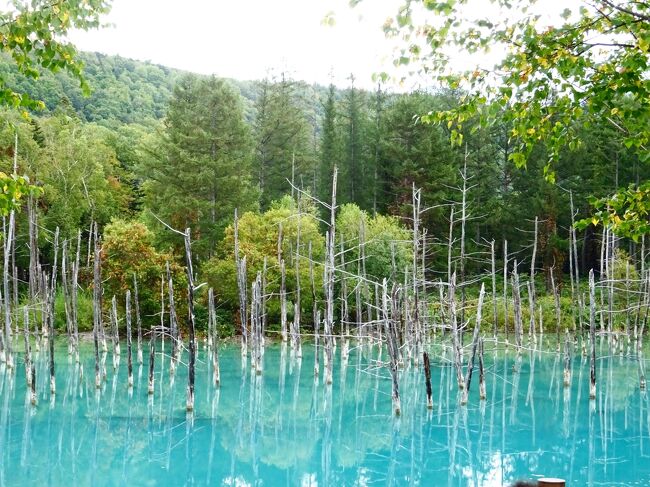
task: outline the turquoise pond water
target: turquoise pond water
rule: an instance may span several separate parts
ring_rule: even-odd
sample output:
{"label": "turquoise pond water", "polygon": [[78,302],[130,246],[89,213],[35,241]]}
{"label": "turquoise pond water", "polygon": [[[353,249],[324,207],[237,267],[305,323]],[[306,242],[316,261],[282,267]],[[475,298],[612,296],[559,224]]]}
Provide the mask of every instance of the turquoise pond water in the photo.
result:
{"label": "turquoise pond water", "polygon": [[597,400],[588,399],[589,363],[579,354],[575,355],[572,388],[562,386],[562,361],[549,337],[550,348],[522,354],[520,373],[513,373],[515,353],[486,347],[487,402],[478,400],[478,374],[473,377],[469,405],[460,407],[454,371],[438,346],[431,349],[434,411],[427,411],[422,369],[408,368],[401,372],[402,416],[393,417],[387,367],[377,367],[377,348],[355,348],[353,341],[348,366],[342,369],[338,351],[332,387],[313,381],[313,348],[305,344],[301,364],[278,344],[267,346],[262,376],[251,375],[249,367],[243,369],[238,345],[220,348],[221,388],[214,389],[205,349],[201,347],[196,380],[196,409],[190,417],[185,412],[186,370],[181,364],[172,380],[169,375],[169,359],[157,356],[155,394],[148,396],[146,354],[144,368],[134,367],[135,383],[130,394],[127,386],[125,345],[117,373],[113,372],[111,352],[106,360],[107,378],[101,389],[95,389],[93,350],[87,343],[82,350],[83,379],[62,343],[57,343],[57,394],[50,396],[46,354],[37,356],[38,405],[33,407],[26,392],[22,354],[13,373],[0,365],[0,486],[218,485],[237,486],[415,485],[440,486],[500,486],[522,477],[553,476],[565,478],[570,486],[650,485],[650,399],[639,388],[639,362],[635,357],[609,356],[607,342],[598,343]]}

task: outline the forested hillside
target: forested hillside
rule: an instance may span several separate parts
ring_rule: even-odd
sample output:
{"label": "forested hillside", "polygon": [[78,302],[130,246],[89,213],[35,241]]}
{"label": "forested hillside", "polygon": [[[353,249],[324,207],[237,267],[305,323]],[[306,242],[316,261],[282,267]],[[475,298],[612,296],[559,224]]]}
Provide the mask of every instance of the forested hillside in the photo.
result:
{"label": "forested hillside", "polygon": [[[394,94],[379,86],[373,93],[356,88],[353,76],[347,88],[309,86],[282,72],[258,82],[243,82],[189,74],[161,66],[116,57],[86,53],[82,55],[91,95],[84,98],[76,80],[65,74],[45,74],[38,80],[23,78],[4,61],[0,67],[9,87],[45,101],[46,109],[27,118],[6,108],[0,138],[2,169],[11,173],[17,132],[18,168],[44,189],[38,207],[45,236],[59,227],[62,239],[73,239],[80,228],[85,238],[93,220],[106,232],[107,267],[118,284],[127,287],[129,272],[138,272],[154,288],[167,260],[182,259],[182,239],[162,226],[161,219],[176,228],[191,228],[197,266],[214,288],[225,312],[235,311],[236,305],[232,244],[232,225],[235,209],[242,215],[242,244],[248,251],[250,269],[261,269],[264,262],[275,259],[278,221],[310,215],[302,231],[312,225],[314,252],[319,252],[322,211],[298,197],[303,191],[329,202],[334,166],[339,170],[337,201],[342,205],[340,226],[348,228],[350,253],[361,225],[371,241],[370,271],[377,279],[390,274],[401,253],[388,238],[408,240],[407,230],[412,224],[414,189],[422,189],[422,227],[426,229],[426,259],[431,279],[438,279],[438,269],[462,262],[462,273],[481,273],[489,266],[490,243],[494,241],[494,255],[526,262],[531,256],[535,217],[539,220],[536,264],[548,279],[552,268],[568,273],[571,222],[590,215],[589,199],[609,195],[618,188],[650,179],[650,169],[622,142],[609,122],[580,125],[583,146],[561,152],[554,183],[543,177],[549,154],[541,142],[533,149],[525,169],[516,168],[510,157],[512,128],[507,121],[485,128],[469,119],[459,135],[447,125],[422,124],[418,115],[457,108],[462,93],[451,90]],[[598,268],[600,229],[590,226],[576,235],[576,251],[581,269]],[[638,244],[626,241],[620,245],[630,255],[640,252]],[[18,239],[27,239],[25,221],[19,222]],[[138,259],[130,260],[123,252],[127,242]],[[42,250],[46,262],[52,249],[47,243]],[[451,145],[450,138],[461,136],[463,143]],[[122,265],[110,260],[121,254]]]}
{"label": "forested hillside", "polygon": [[[33,98],[45,102],[45,113],[51,113],[57,107],[64,96],[70,100],[71,105],[82,120],[107,124],[115,122],[144,124],[149,125],[164,117],[175,85],[182,76],[186,73],[180,70],[146,62],[98,53],[83,52],[78,55],[84,66],[84,75],[91,89],[90,97],[84,96],[77,80],[65,72],[53,73],[46,71],[37,79],[27,77],[19,73],[15,66],[6,55],[0,56],[0,75],[6,82],[7,86],[15,91],[27,93]],[[316,123],[323,112],[318,100],[326,90],[322,87],[299,83],[298,88],[303,107]],[[241,93],[247,119],[251,121],[254,117],[254,106],[258,93],[255,82],[242,80],[227,80]]]}

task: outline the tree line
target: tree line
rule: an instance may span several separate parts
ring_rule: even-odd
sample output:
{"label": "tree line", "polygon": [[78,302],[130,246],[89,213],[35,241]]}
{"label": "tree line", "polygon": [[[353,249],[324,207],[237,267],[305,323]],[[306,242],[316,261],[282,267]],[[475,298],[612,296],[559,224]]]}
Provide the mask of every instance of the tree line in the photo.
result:
{"label": "tree line", "polygon": [[[392,242],[406,241],[411,224],[413,188],[422,189],[422,227],[426,229],[429,250],[425,253],[432,280],[448,261],[448,241],[460,238],[459,211],[462,198],[468,211],[463,226],[468,275],[486,270],[486,246],[494,239],[497,255],[503,255],[506,240],[509,252],[524,261],[531,253],[534,219],[538,217],[538,267],[568,271],[569,231],[573,221],[590,215],[589,199],[607,196],[618,188],[650,179],[650,169],[622,142],[608,122],[575,125],[585,143],[575,150],[562,150],[554,183],[543,177],[549,154],[541,142],[531,153],[525,170],[517,168],[511,158],[511,127],[506,119],[489,127],[468,121],[459,133],[450,125],[423,124],[419,115],[453,109],[461,103],[463,92],[446,89],[393,93],[379,82],[375,90],[360,89],[352,75],[346,88],[307,89],[285,72],[245,87],[255,94],[246,98],[240,85],[214,77],[175,73],[164,104],[123,117],[114,115],[130,104],[105,92],[95,105],[79,106],[66,90],[33,94],[46,100],[47,110],[26,118],[11,109],[4,109],[0,143],[2,169],[9,174],[16,154],[19,172],[44,189],[37,207],[45,236],[59,227],[62,239],[74,239],[79,228],[87,239],[92,221],[105,230],[107,269],[115,292],[130,282],[129,273],[139,273],[150,289],[143,291],[145,309],[155,315],[156,286],[167,262],[182,262],[183,242],[160,223],[192,230],[193,252],[198,266],[215,289],[226,315],[237,309],[232,242],[233,214],[240,212],[243,244],[252,255],[252,268],[270,265],[275,255],[279,222],[302,221],[303,231],[310,228],[314,254],[322,251],[324,227],[319,210],[306,204],[305,193],[329,202],[333,168],[339,169],[337,200],[343,207],[338,217],[352,229],[364,224],[374,243],[372,273],[379,279],[391,274],[401,253]],[[600,229],[589,225],[576,238],[581,269],[598,268]],[[151,64],[128,62],[153,93],[168,80]],[[620,243],[628,255],[638,258],[641,249],[634,241]],[[124,91],[139,90],[119,75],[111,82]],[[103,65],[120,66],[125,60],[105,56]],[[26,222],[18,222],[18,238],[25,238]],[[41,250],[46,261],[50,249],[45,238]],[[97,109],[104,103],[116,104],[106,112]],[[18,268],[25,268],[26,256],[18,256]],[[97,72],[90,69],[90,84]]]}

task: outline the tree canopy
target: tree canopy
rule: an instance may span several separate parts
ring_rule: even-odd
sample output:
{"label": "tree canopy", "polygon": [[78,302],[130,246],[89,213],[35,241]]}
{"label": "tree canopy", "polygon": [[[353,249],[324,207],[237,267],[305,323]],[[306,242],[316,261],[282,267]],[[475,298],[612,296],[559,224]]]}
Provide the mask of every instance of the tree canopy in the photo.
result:
{"label": "tree canopy", "polygon": [[[650,80],[648,76],[650,45],[650,3],[643,1],[616,2],[612,0],[585,4],[576,9],[564,8],[553,25],[548,25],[548,15],[543,15],[541,3],[534,0],[492,0],[491,15],[478,15],[470,11],[471,3],[467,0],[409,0],[404,3],[396,16],[384,25],[387,35],[401,36],[405,41],[396,62],[425,72],[441,85],[464,90],[464,95],[460,104],[452,108],[423,114],[422,121],[443,123],[450,128],[452,141],[461,144],[469,121],[477,119],[484,125],[505,123],[512,146],[508,158],[518,166],[524,168],[538,146],[542,146],[546,157],[544,172],[546,178],[553,182],[564,149],[574,150],[585,143],[582,128],[603,120],[608,121],[616,131],[626,150],[646,165],[650,160]],[[624,189],[612,197],[600,200],[593,221],[611,225],[621,235],[636,237],[649,231],[648,218],[650,207],[647,182]],[[484,54],[491,51],[504,52],[503,58],[492,67],[474,67],[461,72],[452,69],[452,56]]]}
{"label": "tree canopy", "polygon": [[[22,74],[35,79],[45,70],[53,71],[64,70],[77,80],[85,92],[89,92],[89,88],[82,74],[83,65],[77,58],[76,47],[65,39],[71,29],[87,29],[100,27],[100,16],[110,11],[110,0],[61,1],[53,2],[45,0],[11,0],[11,10],[0,12],[0,40],[2,51],[9,54]],[[27,94],[8,88],[4,78],[0,77],[0,104],[33,108],[43,107],[43,103],[33,99]]]}

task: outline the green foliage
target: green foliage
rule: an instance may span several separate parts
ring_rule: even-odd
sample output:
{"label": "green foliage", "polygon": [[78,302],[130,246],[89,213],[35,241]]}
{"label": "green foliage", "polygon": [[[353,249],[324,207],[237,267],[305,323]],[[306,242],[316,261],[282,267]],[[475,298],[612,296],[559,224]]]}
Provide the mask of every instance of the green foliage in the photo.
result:
{"label": "green foliage", "polygon": [[[605,2],[596,6],[581,6],[577,13],[568,10],[561,25],[549,27],[541,24],[541,16],[533,12],[534,0],[498,0],[494,2],[494,15],[487,17],[469,15],[466,0],[439,2],[420,0],[405,2],[398,15],[384,26],[389,34],[402,34],[405,44],[397,63],[414,62],[438,83],[467,91],[460,104],[447,110],[438,110],[422,116],[423,121],[442,123],[450,129],[452,142],[462,144],[464,129],[470,121],[478,119],[483,126],[506,122],[512,146],[507,158],[519,167],[525,167],[538,146],[543,145],[546,155],[544,175],[552,183],[556,177],[556,166],[566,148],[574,150],[586,141],[581,136],[581,129],[602,120],[607,120],[616,130],[626,149],[647,163],[650,137],[650,81],[647,76],[650,47],[650,20],[645,2]],[[503,47],[507,54],[493,69],[449,74],[450,53],[484,53]],[[619,214],[606,220],[616,231],[633,236],[647,232],[647,225],[631,223],[643,220],[644,213],[631,210],[626,217]],[[634,197],[647,198],[647,192],[638,191]]]}
{"label": "green foliage", "polygon": [[336,104],[336,90],[334,85],[330,85],[326,99],[324,103],[324,111],[322,125],[322,131],[320,139],[320,153],[319,196],[322,201],[331,201],[332,191],[332,180],[334,167],[340,167],[342,163],[342,154],[343,148],[341,142],[341,137],[337,126],[339,116]]}
{"label": "green foliage", "polygon": [[39,151],[40,157],[31,168],[36,182],[42,185],[44,192],[42,203],[44,211],[43,223],[52,230],[58,226],[61,230],[63,236],[67,238],[74,236],[79,228],[88,228],[92,220],[102,224],[108,223],[112,217],[125,215],[131,198],[129,185],[125,183],[127,176],[120,168],[113,148],[109,146],[105,130],[93,124],[83,124],[75,117],[70,117],[62,112],[55,116],[40,120],[39,125],[43,139],[42,147]]}
{"label": "green foliage", "polygon": [[[247,258],[247,277],[250,285],[258,273],[263,270],[265,258],[267,265],[267,293],[278,293],[280,284],[280,267],[277,256],[278,235],[281,224],[282,228],[282,257],[285,261],[286,275],[286,288],[289,292],[295,289],[298,276],[302,289],[301,305],[303,310],[311,310],[311,296],[308,255],[308,244],[312,244],[312,257],[315,262],[322,262],[324,253],[324,237],[320,234],[319,227],[314,208],[308,207],[303,201],[299,212],[295,201],[286,196],[280,200],[271,204],[270,209],[263,213],[248,212],[241,215],[238,226],[240,255]],[[238,290],[236,280],[234,248],[234,228],[230,226],[226,229],[225,236],[218,246],[217,255],[205,263],[202,268],[202,276],[215,291],[215,296],[221,305],[234,313],[238,306]],[[279,307],[276,300],[270,300],[269,323],[279,322]],[[317,294],[321,295],[322,283],[322,267],[317,263],[314,270]],[[299,272],[297,276],[295,266],[298,229],[300,227]],[[303,314],[304,321],[308,321],[312,312]]]}
{"label": "green foliage", "polygon": [[[92,292],[84,290],[79,292],[77,296],[77,310],[78,322],[77,324],[79,332],[85,332],[92,331],[93,325],[93,309]],[[54,325],[58,333],[66,333],[66,328],[65,302],[63,294],[60,290],[55,297],[54,321]]]}
{"label": "green foliage", "polygon": [[[141,316],[144,322],[156,325],[159,321],[159,317],[155,316],[160,310],[160,297],[161,277],[166,276],[166,263],[169,262],[178,304],[186,298],[186,280],[184,270],[174,262],[173,256],[159,252],[153,246],[154,235],[144,224],[134,221],[114,220],[104,228],[102,244],[102,272],[105,294],[109,298],[115,295],[122,304],[126,290],[134,291],[134,276],[137,276]],[[179,320],[184,321],[185,315],[179,309],[178,313]]]}
{"label": "green foliage", "polygon": [[[34,0],[29,2],[18,0],[12,0],[10,11],[0,12],[0,41],[3,51],[10,55],[20,73],[36,80],[43,70],[57,71],[64,70],[77,80],[84,92],[88,92],[88,87],[82,75],[82,64],[76,58],[76,50],[73,45],[64,40],[69,31],[73,29],[85,30],[99,27],[100,23],[99,17],[110,10],[110,0],[87,0],[83,2],[71,1],[52,2],[45,0]],[[18,92],[8,87],[3,77],[0,77],[0,104],[26,108],[41,108],[44,104],[33,99],[25,93]]]}
{"label": "green foliage", "polygon": [[426,206],[437,206],[425,216],[428,227],[435,233],[444,232],[444,222],[448,209],[442,205],[448,202],[457,178],[457,169],[460,165],[459,156],[450,146],[442,129],[422,124],[415,115],[441,107],[445,99],[418,92],[394,98],[389,102],[383,115],[384,128],[380,137],[381,151],[381,165],[382,195],[390,195],[389,199],[382,198],[379,208],[404,217],[412,216],[411,202],[413,186],[423,189]]}
{"label": "green foliage", "polygon": [[30,179],[26,176],[10,175],[0,172],[0,187],[3,191],[0,191],[0,216],[7,216],[12,210],[16,210],[20,208],[24,196],[31,195],[37,196],[41,193],[41,189],[35,186],[30,184]]}
{"label": "green foliage", "polygon": [[[535,313],[535,326],[538,334],[540,329],[540,307],[541,309],[541,321],[543,325],[544,333],[557,333],[557,323],[554,297],[550,295],[539,295],[536,300],[537,306]],[[560,332],[567,330],[573,331],[573,321],[575,306],[570,296],[562,296],[560,300]],[[482,328],[485,333],[491,333],[494,326],[494,309],[491,299],[486,296],[482,311]],[[504,320],[505,310],[502,299],[499,297],[497,308],[497,328],[500,334],[504,332]],[[477,301],[471,298],[468,302],[468,307],[466,311],[466,316],[470,324],[470,330],[475,324],[475,320]],[[522,308],[522,320],[525,336],[527,336],[530,325],[530,308],[525,304]],[[514,333],[514,310],[511,302],[508,306],[508,317],[509,333]],[[522,302],[527,303],[527,296],[522,296]]]}
{"label": "green foliage", "polygon": [[341,102],[341,127],[343,146],[342,165],[340,169],[340,201],[354,203],[365,209],[369,209],[372,192],[368,190],[373,188],[368,183],[372,174],[369,167],[369,143],[368,130],[369,120],[366,108],[365,94],[354,86],[354,78],[352,75],[350,87],[346,91]]}
{"label": "green foliage", "polygon": [[315,165],[314,150],[315,144],[303,104],[300,100],[296,83],[283,73],[278,81],[263,80],[260,84],[258,97],[255,104],[256,116],[254,127],[256,143],[256,154],[255,163],[259,186],[261,190],[261,208],[268,208],[271,202],[291,191],[289,180],[300,186],[300,180],[312,181]]}
{"label": "green foliage", "polygon": [[620,190],[611,197],[599,198],[592,198],[592,203],[596,211],[593,217],[585,219],[580,222],[579,227],[584,229],[588,224],[610,226],[621,236],[631,238],[638,242],[641,235],[650,233],[650,180],[638,186],[632,183],[628,188]]}
{"label": "green foliage", "polygon": [[[399,281],[402,276],[395,276],[396,271],[400,273],[410,264],[411,254],[411,233],[401,225],[395,217],[380,215],[371,217],[357,206],[353,204],[345,204],[340,208],[336,222],[338,234],[343,243],[345,256],[350,272],[357,273],[362,250],[366,257],[365,269],[368,276],[378,282],[385,278],[395,278]],[[362,242],[364,249],[359,249]]]}
{"label": "green foliage", "polygon": [[[166,120],[164,132],[154,136],[146,146],[146,155],[138,171],[142,179],[146,206],[158,217],[177,229],[191,228],[195,242],[192,250],[201,258],[210,256],[237,207],[242,211],[255,206],[256,192],[251,182],[252,143],[249,130],[244,121],[241,104],[235,91],[225,81],[214,78],[202,79],[187,75],[175,89]],[[173,242],[180,246],[182,241],[177,235],[162,228],[159,234],[164,242]]]}
{"label": "green foliage", "polygon": [[[0,54],[0,74],[9,88],[44,102],[44,108],[37,110],[38,114],[48,114],[56,111],[64,94],[68,98],[72,107],[82,120],[99,123],[115,128],[120,124],[138,124],[153,129],[164,118],[175,87],[187,73],[183,71],[148,62],[90,52],[78,52],[77,59],[84,65],[83,74],[91,91],[89,96],[85,96],[76,79],[63,70],[55,73],[43,71],[37,80],[22,75],[9,56]],[[317,134],[320,130],[319,125],[324,110],[319,100],[326,96],[327,88],[298,81],[293,81],[297,104]],[[260,95],[258,82],[227,79],[226,81],[240,93],[246,122],[251,123],[256,119],[255,103]],[[208,76],[195,75],[204,79]]]}

